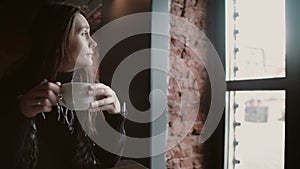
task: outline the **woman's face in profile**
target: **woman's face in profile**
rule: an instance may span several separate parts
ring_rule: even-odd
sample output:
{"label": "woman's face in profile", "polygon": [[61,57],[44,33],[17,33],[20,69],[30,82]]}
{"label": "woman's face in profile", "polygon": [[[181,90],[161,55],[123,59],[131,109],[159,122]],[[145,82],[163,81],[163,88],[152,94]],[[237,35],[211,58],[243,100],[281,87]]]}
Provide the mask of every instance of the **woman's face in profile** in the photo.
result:
{"label": "woman's face in profile", "polygon": [[75,16],[73,25],[71,29],[69,38],[70,50],[71,57],[74,62],[73,64],[75,69],[91,66],[93,63],[94,48],[98,45],[97,44],[92,38],[90,35],[90,27],[87,20],[86,19],[82,14],[78,13]]}

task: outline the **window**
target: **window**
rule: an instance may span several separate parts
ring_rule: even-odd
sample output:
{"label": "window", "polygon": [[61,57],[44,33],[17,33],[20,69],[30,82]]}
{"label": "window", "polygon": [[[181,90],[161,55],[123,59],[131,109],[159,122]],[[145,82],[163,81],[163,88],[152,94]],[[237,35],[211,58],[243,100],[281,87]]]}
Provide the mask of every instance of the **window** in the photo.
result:
{"label": "window", "polygon": [[227,93],[226,127],[227,125],[226,132],[227,145],[224,147],[228,149],[226,157],[227,163],[225,168],[232,169],[234,168],[239,169],[284,169],[284,149],[285,127],[285,90],[275,90],[267,91],[231,91]]}
{"label": "window", "polygon": [[[300,63],[300,52],[299,48],[300,40],[300,1],[292,0],[263,0],[259,1],[255,0],[211,0],[209,10],[210,21],[209,30],[209,37],[218,52],[226,71],[227,90],[226,97],[226,103],[224,120],[220,123],[218,128],[210,140],[213,148],[211,163],[211,168],[224,169],[269,168],[291,169],[299,167],[298,160],[300,138],[298,133],[300,128],[299,122],[300,116],[299,110],[300,84],[300,69],[298,68]],[[267,155],[267,151],[273,152]],[[271,139],[273,144],[269,144]]]}
{"label": "window", "polygon": [[258,79],[280,77],[285,77],[285,38],[285,0],[253,0],[249,1],[233,0],[228,0],[226,7],[226,22],[227,34],[226,39],[227,43],[226,66],[227,70],[226,75],[227,80],[237,80]]}
{"label": "window", "polygon": [[[284,136],[277,136],[282,139],[284,145],[281,150],[285,150],[283,155],[282,153],[284,169],[290,169],[299,168],[300,134],[299,136],[300,127],[299,123],[300,115],[299,111],[300,83],[300,71],[299,67],[300,63],[300,24],[299,20],[300,16],[300,1],[294,0],[282,0],[281,2],[284,12],[285,24],[281,25],[286,28],[285,35],[285,60],[283,66],[278,66],[285,69],[285,74],[269,75],[250,77],[237,77],[233,78],[233,72],[230,68],[233,63],[234,58],[229,59],[225,49],[229,47],[225,38],[228,40],[228,32],[231,33],[231,41],[234,39],[234,33],[233,25],[227,27],[225,26],[229,18],[236,15],[233,14],[227,15],[229,5],[234,5],[234,2],[245,2],[246,0],[210,0],[209,3],[209,18],[210,22],[208,32],[208,36],[218,52],[227,73],[227,95],[226,99],[229,106],[225,108],[227,116],[225,116],[209,141],[212,150],[210,155],[209,168],[220,169],[229,169],[229,165],[233,164],[233,159],[228,160],[232,149],[227,148],[233,144],[238,144],[236,147],[236,160],[239,160],[239,164],[235,164],[235,168],[245,166],[245,161],[239,152],[242,148],[237,148],[242,146],[243,139],[237,138],[238,143],[229,140],[228,130],[233,124],[229,124],[227,119],[234,114],[233,107],[233,98],[235,94],[237,106],[236,111],[242,112],[241,119],[235,120],[245,120],[246,103],[243,101],[251,101],[253,96],[257,93],[265,92],[270,93],[274,92],[279,93],[280,97],[276,97],[278,101],[284,98],[285,102],[280,105],[284,108],[284,115],[285,119],[284,123]],[[241,132],[242,127],[247,123],[252,124],[250,121],[237,121],[236,125],[242,124],[236,127],[237,132]],[[254,13],[258,12],[261,5],[265,0],[257,2],[254,7],[249,5]],[[269,3],[264,10],[263,14],[269,13],[270,8],[275,7],[275,0]],[[239,11],[238,18],[243,19],[242,11]],[[241,29],[237,36],[241,36],[244,31],[239,27]],[[265,105],[268,99],[260,99]],[[274,166],[283,168],[280,163],[280,166],[277,162]],[[231,45],[231,52],[234,51],[234,46]],[[239,55],[244,48],[240,47]],[[270,20],[278,20],[273,16]],[[255,98],[253,103],[257,103],[257,98]],[[250,137],[244,137],[250,140],[254,139]],[[239,99],[243,94],[244,100]],[[251,25],[248,27],[254,27],[257,25]],[[263,126],[266,123],[260,122]],[[252,0],[247,0],[251,4]],[[255,146],[251,143],[251,148]],[[230,78],[228,74],[231,71]],[[264,22],[269,22],[269,19]],[[233,30],[230,32],[229,28]]]}

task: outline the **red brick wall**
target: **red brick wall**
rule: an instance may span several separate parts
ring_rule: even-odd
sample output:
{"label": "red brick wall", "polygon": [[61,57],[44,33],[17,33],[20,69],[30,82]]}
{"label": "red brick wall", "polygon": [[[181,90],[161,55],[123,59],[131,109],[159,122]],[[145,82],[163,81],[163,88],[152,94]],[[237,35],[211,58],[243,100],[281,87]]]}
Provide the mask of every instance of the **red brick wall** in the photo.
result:
{"label": "red brick wall", "polygon": [[[200,47],[199,39],[193,39],[193,37],[197,37],[196,32],[189,29],[186,23],[177,24],[171,24],[171,34],[169,68],[170,75],[169,78],[168,98],[169,118],[169,123],[167,143],[168,148],[176,145],[166,152],[167,168],[205,168],[205,159],[206,155],[205,150],[205,143],[201,144],[199,143],[198,139],[206,117],[206,113],[209,108],[210,95],[209,88],[208,76],[203,63],[199,58],[205,59],[205,52],[197,54],[191,49],[191,45],[194,48]],[[171,0],[171,14],[186,19],[189,23],[193,24],[202,31],[206,33],[207,25],[206,21],[207,5],[206,0]],[[193,124],[191,128],[189,126]]]}

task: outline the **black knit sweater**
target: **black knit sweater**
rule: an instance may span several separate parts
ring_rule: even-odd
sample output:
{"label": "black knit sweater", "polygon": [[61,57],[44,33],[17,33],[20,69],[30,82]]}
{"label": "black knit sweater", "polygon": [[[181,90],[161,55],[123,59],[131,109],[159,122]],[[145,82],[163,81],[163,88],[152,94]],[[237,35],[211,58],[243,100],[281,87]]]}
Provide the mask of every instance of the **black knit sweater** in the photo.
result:
{"label": "black knit sweater", "polygon": [[[58,115],[56,106],[54,106],[52,112],[46,113],[46,120],[40,114],[35,117],[37,130],[36,135],[36,141],[33,145],[35,144],[37,150],[36,155],[36,169],[60,169],[79,168],[83,169],[106,168],[114,166],[120,158],[120,155],[113,154],[105,150],[93,142],[86,134],[83,130],[79,122],[75,112],[74,125],[73,123],[74,130],[71,132],[64,120],[58,120]],[[1,133],[3,133],[0,144],[2,151],[0,151],[1,156],[1,161],[0,166],[7,168],[23,168],[29,163],[33,162],[29,160],[22,160],[26,155],[32,156],[31,152],[34,146],[29,146],[31,140],[33,140],[31,137],[32,130],[31,119],[25,117],[19,112],[18,100],[17,98],[22,90],[16,89],[15,87],[19,86],[14,84],[18,83],[16,79],[7,78],[1,80],[1,88],[4,90],[2,98],[7,98],[1,101],[1,107],[3,107],[0,118],[1,120]],[[99,137],[102,139],[109,139],[110,146],[120,150],[120,153],[123,148],[125,143],[124,117],[118,114],[114,115],[104,112],[105,121],[115,130],[122,134],[121,137],[111,138],[108,133],[103,132],[99,132]],[[69,82],[72,78],[72,72],[68,73],[59,73],[56,79],[62,83]],[[97,115],[96,123],[102,123],[100,116],[102,115]]]}

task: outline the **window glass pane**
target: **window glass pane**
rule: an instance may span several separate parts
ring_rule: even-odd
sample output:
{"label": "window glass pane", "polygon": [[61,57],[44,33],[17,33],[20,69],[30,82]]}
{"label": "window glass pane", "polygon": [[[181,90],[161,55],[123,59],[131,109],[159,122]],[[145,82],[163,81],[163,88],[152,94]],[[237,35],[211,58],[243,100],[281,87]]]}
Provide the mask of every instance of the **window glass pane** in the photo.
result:
{"label": "window glass pane", "polygon": [[227,28],[227,66],[227,80],[239,80],[265,78],[285,77],[285,56],[286,52],[285,45],[285,0],[247,0],[249,1],[241,0],[230,0],[227,4],[227,22],[226,20]]}
{"label": "window glass pane", "polygon": [[236,91],[236,92],[227,92],[226,129],[226,156],[225,154],[227,164],[224,165],[226,169],[284,169],[284,154],[285,122],[285,91]]}

